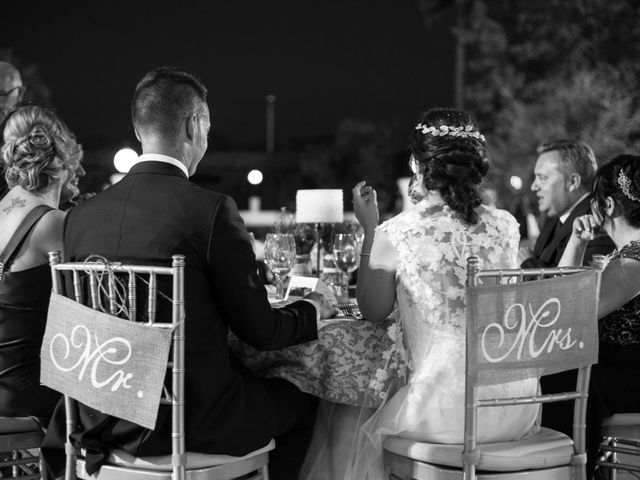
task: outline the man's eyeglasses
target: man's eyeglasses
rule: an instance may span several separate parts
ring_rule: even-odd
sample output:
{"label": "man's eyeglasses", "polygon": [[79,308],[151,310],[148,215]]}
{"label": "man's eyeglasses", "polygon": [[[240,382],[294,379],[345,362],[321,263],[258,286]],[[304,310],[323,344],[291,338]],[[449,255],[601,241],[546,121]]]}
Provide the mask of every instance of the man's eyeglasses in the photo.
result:
{"label": "man's eyeglasses", "polygon": [[17,89],[18,93],[18,96],[21,97],[24,91],[25,87],[23,86],[17,86],[7,91],[1,91],[0,89],[0,97],[6,97],[12,94],[12,92],[16,91]]}

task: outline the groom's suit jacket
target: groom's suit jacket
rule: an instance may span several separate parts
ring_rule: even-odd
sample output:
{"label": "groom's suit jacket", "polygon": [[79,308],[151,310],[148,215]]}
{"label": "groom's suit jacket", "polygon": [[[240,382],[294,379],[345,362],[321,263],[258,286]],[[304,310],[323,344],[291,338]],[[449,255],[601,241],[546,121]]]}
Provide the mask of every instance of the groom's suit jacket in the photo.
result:
{"label": "groom's suit jacket", "polygon": [[[522,268],[552,268],[557,266],[563,254],[572,232],[572,228],[574,219],[582,215],[590,213],[590,205],[591,195],[578,203],[564,223],[557,225],[558,221],[556,218],[548,218],[543,227],[533,249],[533,256],[523,261],[521,265]],[[609,237],[605,235],[595,238],[588,243],[584,258],[584,264],[589,265],[592,255],[597,254],[609,254],[614,250],[615,246]]]}
{"label": "groom's suit jacket", "polygon": [[[228,329],[259,350],[277,349],[317,338],[316,308],[309,302],[299,301],[280,309],[271,309],[263,283],[257,278],[255,258],[249,236],[235,204],[228,196],[201,188],[190,182],[179,168],[169,164],[148,161],[136,164],[122,180],[72,210],[67,217],[64,233],[64,254],[67,261],[83,261],[88,255],[100,255],[110,260],[147,264],[170,264],[171,254],[186,255],[185,284],[186,333],[186,447],[188,451],[242,455],[265,445],[274,435],[274,408],[261,382],[243,367],[227,346]],[[156,430],[150,431],[131,423],[113,418],[82,405],[81,418],[86,429],[79,440],[95,453],[117,445],[136,455],[170,454],[170,414],[168,407],[161,406]],[[52,421],[55,430],[60,419],[56,414]]]}

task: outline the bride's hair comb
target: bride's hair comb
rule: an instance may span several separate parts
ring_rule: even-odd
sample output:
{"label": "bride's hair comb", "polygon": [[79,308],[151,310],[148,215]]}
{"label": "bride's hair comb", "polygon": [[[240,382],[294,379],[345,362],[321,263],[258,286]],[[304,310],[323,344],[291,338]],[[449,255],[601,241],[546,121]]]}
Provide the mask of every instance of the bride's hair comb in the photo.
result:
{"label": "bride's hair comb", "polygon": [[471,125],[455,127],[453,126],[442,125],[438,127],[430,126],[420,123],[415,128],[415,130],[420,130],[424,135],[429,134],[433,136],[449,136],[465,138],[475,138],[484,142],[486,141],[484,135],[480,134],[476,128]]}

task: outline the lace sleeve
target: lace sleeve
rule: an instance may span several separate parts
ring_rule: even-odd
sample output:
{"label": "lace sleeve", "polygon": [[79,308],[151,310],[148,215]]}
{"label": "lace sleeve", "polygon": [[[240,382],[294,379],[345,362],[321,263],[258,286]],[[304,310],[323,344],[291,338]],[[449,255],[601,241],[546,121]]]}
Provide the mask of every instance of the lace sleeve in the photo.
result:
{"label": "lace sleeve", "polygon": [[499,243],[496,247],[498,257],[496,260],[496,266],[491,268],[518,268],[518,263],[517,258],[520,238],[519,229],[519,225],[515,218],[509,213],[503,210],[495,209],[496,223],[496,230],[495,234],[498,239]]}

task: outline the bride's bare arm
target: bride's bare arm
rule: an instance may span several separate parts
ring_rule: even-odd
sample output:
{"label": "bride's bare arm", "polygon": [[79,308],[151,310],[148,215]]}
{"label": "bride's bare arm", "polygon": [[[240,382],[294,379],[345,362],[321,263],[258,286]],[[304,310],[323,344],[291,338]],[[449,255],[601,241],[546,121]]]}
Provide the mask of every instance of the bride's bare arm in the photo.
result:
{"label": "bride's bare arm", "polygon": [[[396,298],[395,277],[397,261],[395,251],[385,232],[378,232],[372,241],[366,235],[358,273],[357,293],[358,305],[365,318],[371,321],[381,321],[387,318],[394,308]],[[371,250],[365,250],[370,244]]]}
{"label": "bride's bare arm", "polygon": [[395,278],[396,262],[395,251],[386,235],[381,232],[376,235],[375,230],[379,221],[379,215],[376,190],[363,181],[356,184],[352,190],[354,209],[355,214],[365,233],[358,272],[357,293],[358,305],[365,318],[371,321],[381,321],[388,317],[393,309],[396,297],[395,288]]}

